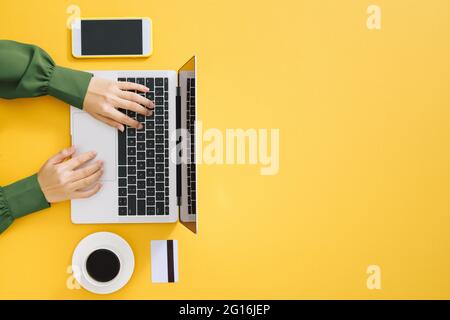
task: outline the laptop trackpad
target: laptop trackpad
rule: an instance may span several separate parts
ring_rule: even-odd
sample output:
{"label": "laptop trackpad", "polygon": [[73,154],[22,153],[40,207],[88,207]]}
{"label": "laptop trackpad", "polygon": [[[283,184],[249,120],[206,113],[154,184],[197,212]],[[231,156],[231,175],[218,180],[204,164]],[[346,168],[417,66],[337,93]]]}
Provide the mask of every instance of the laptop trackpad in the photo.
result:
{"label": "laptop trackpad", "polygon": [[73,125],[73,144],[77,150],[76,155],[89,151],[96,151],[98,156],[94,159],[104,160],[104,174],[100,181],[114,181],[116,178],[117,167],[116,166],[116,158],[117,129],[111,127],[95,119],[86,112],[73,113],[72,127]]}

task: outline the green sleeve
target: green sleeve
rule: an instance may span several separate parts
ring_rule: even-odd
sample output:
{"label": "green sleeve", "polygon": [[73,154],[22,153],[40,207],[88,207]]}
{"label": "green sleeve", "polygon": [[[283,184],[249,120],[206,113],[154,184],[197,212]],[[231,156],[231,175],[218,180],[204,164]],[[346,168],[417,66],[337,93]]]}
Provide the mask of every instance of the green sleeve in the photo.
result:
{"label": "green sleeve", "polygon": [[15,218],[19,218],[33,212],[48,208],[50,205],[43,194],[37,179],[37,174],[31,176],[4,187],[0,187],[0,234],[11,225]]}
{"label": "green sleeve", "polygon": [[48,94],[78,108],[82,109],[84,99],[92,74],[57,66],[48,54],[37,46],[25,44],[7,40],[0,40],[0,97],[8,99],[40,96]]}

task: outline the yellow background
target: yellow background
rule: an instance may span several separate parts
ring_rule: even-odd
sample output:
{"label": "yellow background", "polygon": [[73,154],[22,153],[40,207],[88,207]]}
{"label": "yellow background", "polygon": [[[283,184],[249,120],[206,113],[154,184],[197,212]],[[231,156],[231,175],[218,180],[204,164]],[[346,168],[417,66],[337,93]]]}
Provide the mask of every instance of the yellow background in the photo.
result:
{"label": "yellow background", "polygon": [[[0,5],[0,37],[36,44],[47,50],[58,64],[78,69],[177,69],[195,52],[199,60],[199,117],[206,128],[280,128],[280,172],[274,176],[260,176],[258,166],[202,165],[199,169],[200,234],[196,237],[180,225],[71,225],[69,202],[57,204],[50,209],[16,221],[0,238],[0,298],[417,298],[450,298],[450,109],[450,41],[450,2],[446,0],[299,1],[141,1],[137,0],[115,1],[34,1],[2,1]],[[0,186],[36,172],[49,156],[70,144],[68,107],[51,97],[0,102]],[[66,9],[69,4],[79,4],[82,16],[147,16],[153,19],[155,52],[149,59],[77,60],[71,57]],[[117,232],[131,244],[136,258],[135,272],[129,284],[117,293],[104,297],[66,288],[67,271],[75,245],[88,234],[103,230]],[[152,285],[150,278],[150,239],[179,239],[180,283]],[[379,4],[382,10],[382,31],[369,31],[366,26],[368,4]],[[382,290],[367,290],[365,269],[372,264],[380,265],[382,273]]]}

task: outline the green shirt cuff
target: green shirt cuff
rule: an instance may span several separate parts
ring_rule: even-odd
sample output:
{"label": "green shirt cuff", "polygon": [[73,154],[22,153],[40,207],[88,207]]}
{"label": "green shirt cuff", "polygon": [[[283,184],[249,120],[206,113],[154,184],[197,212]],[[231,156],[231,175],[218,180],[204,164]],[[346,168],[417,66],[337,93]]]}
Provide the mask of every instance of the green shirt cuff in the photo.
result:
{"label": "green shirt cuff", "polygon": [[49,95],[53,96],[77,108],[82,109],[85,96],[91,79],[93,75],[90,73],[57,66],[55,66],[49,84],[48,91]]}
{"label": "green shirt cuff", "polygon": [[41,189],[37,179],[37,174],[36,174],[16,182],[7,186],[3,187],[3,193],[13,219],[19,218],[33,212],[47,208],[51,205],[47,201]]}

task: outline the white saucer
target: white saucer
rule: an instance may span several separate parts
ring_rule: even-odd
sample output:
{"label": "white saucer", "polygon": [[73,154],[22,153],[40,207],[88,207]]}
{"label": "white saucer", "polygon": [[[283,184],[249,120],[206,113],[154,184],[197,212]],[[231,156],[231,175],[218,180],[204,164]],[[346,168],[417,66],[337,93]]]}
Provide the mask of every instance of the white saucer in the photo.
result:
{"label": "white saucer", "polygon": [[[132,275],[134,270],[134,256],[131,248],[127,242],[124,239],[117,235],[109,232],[97,232],[86,237],[76,246],[72,259],[72,268],[75,279],[79,282],[82,287],[91,292],[98,294],[108,294],[119,290],[128,282]],[[120,269],[118,275],[112,280],[106,283],[97,282],[87,273],[86,266],[86,261],[89,255],[97,249],[107,249],[115,253],[120,261]]]}

